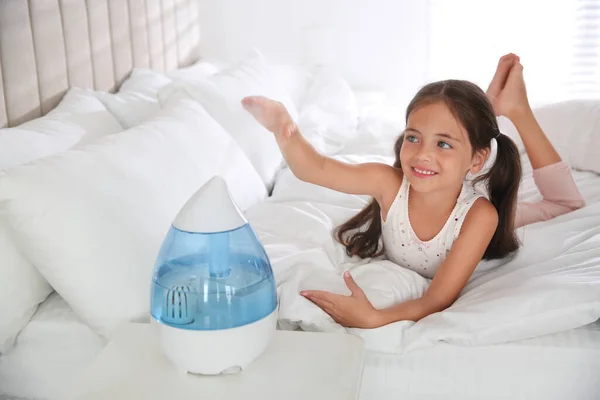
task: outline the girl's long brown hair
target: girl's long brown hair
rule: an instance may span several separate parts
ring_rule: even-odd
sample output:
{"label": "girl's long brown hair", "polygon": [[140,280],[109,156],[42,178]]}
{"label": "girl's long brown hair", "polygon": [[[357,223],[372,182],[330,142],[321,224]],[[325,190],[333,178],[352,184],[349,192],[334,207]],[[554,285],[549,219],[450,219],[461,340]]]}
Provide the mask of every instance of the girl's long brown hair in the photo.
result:
{"label": "girl's long brown hair", "polygon": [[[446,80],[428,84],[419,91],[407,107],[406,120],[413,111],[423,106],[437,102],[444,102],[462,125],[466,128],[474,153],[483,149],[491,149],[491,140],[496,137],[497,143],[497,152],[495,160],[489,171],[475,179],[474,183],[485,182],[491,202],[497,210],[499,219],[497,228],[487,248],[483,258],[488,260],[502,258],[517,250],[519,245],[514,226],[518,189],[522,173],[519,153],[515,143],[507,136],[500,134],[498,124],[492,107],[485,93],[476,85],[468,81],[456,80]],[[375,199],[371,199],[370,203],[356,215],[335,230],[336,239],[345,246],[348,255],[364,258],[376,257],[384,253],[384,249],[381,240],[381,212],[379,204]],[[400,135],[395,142],[394,149],[395,158],[394,167],[400,169],[400,152],[405,135]]]}

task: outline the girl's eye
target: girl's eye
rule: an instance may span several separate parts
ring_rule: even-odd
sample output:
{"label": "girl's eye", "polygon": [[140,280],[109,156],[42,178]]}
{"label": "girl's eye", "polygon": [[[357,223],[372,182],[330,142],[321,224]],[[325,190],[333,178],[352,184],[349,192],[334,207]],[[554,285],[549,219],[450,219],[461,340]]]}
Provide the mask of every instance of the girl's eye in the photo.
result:
{"label": "girl's eye", "polygon": [[417,138],[413,135],[407,135],[406,138],[407,141],[413,143],[417,141]]}
{"label": "girl's eye", "polygon": [[452,146],[446,142],[440,141],[439,143],[438,141],[438,146],[444,149],[452,149]]}

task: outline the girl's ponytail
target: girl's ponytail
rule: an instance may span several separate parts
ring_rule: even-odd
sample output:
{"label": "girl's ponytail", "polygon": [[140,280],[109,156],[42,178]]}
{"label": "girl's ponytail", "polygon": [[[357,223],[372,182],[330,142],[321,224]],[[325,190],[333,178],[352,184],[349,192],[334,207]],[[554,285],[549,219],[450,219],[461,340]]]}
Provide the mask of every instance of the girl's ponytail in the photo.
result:
{"label": "girl's ponytail", "polygon": [[484,259],[495,259],[502,258],[517,250],[519,246],[519,241],[515,231],[515,218],[518,190],[522,175],[520,157],[517,146],[507,135],[499,134],[496,139],[497,143],[497,150],[495,162],[487,173],[477,178],[475,182],[486,181],[491,203],[495,206],[498,213],[498,225],[495,233],[484,255]]}
{"label": "girl's ponytail", "polygon": [[376,257],[384,253],[383,247],[380,245],[381,231],[381,211],[377,200],[372,199],[368,205],[356,215],[335,230],[335,235],[338,241],[346,247],[346,252],[349,257],[358,256],[361,258],[367,258]]}

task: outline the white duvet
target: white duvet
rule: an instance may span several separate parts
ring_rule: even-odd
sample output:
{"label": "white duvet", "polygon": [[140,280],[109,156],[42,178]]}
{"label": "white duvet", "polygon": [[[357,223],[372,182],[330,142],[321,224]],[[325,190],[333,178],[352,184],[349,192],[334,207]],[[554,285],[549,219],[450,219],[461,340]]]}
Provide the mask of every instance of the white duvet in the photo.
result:
{"label": "white duvet", "polygon": [[[585,208],[546,222],[534,224],[518,230],[524,245],[513,259],[481,263],[458,300],[447,310],[429,316],[417,322],[403,321],[372,330],[348,329],[349,333],[364,337],[368,350],[395,353],[400,353],[431,346],[440,341],[465,345],[477,345],[509,342],[564,331],[594,322],[600,317],[600,177],[590,172],[575,172],[576,179],[588,203]],[[422,296],[429,284],[428,279],[383,259],[363,260],[347,257],[342,246],[333,239],[332,230],[363,207],[369,199],[364,197],[347,195],[298,181],[287,168],[280,173],[272,196],[266,203],[253,207],[247,215],[269,254],[278,284],[280,325],[285,329],[343,332],[344,328],[334,322],[329,316],[299,294],[302,289],[320,289],[349,294],[341,275],[346,270],[350,270],[373,304],[379,308]],[[377,137],[372,133],[381,131],[363,125],[360,141],[351,143],[335,157],[354,162],[379,160],[389,163],[388,152],[394,140],[390,135]],[[531,175],[531,168],[526,164],[520,199],[534,200],[539,197]]]}

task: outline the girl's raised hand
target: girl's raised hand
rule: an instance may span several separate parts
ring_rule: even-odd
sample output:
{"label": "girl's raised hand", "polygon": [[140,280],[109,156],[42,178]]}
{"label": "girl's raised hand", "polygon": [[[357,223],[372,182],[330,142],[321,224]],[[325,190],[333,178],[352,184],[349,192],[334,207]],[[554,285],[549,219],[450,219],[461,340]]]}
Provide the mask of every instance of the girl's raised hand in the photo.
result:
{"label": "girl's raised hand", "polygon": [[262,96],[250,96],[242,99],[242,105],[257,121],[267,129],[276,135],[281,135],[285,138],[290,137],[297,127],[284,105],[281,103]]}

